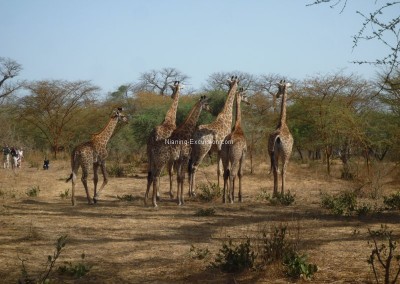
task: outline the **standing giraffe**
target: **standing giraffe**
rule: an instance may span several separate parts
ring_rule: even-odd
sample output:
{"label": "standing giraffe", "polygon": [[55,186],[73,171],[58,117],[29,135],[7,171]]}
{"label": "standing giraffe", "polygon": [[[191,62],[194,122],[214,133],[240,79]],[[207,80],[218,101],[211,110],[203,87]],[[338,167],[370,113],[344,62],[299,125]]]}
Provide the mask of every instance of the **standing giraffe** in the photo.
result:
{"label": "standing giraffe", "polygon": [[[108,152],[106,148],[107,144],[113,133],[119,121],[127,122],[127,118],[122,113],[122,108],[118,108],[113,114],[107,124],[101,132],[92,135],[92,139],[75,147],[71,155],[71,164],[72,172],[70,176],[65,182],[69,182],[72,178],[72,190],[71,197],[72,205],[75,205],[75,188],[77,173],[80,167],[82,167],[82,177],[81,179],[87,195],[88,204],[93,204],[89,194],[87,182],[88,174],[91,167],[93,166],[94,195],[93,202],[96,203],[102,190],[108,182],[108,177],[106,169],[105,160],[108,156]],[[99,165],[101,169],[103,177],[103,182],[98,192],[97,193],[98,173]]]}
{"label": "standing giraffe", "polygon": [[281,185],[281,193],[284,194],[286,172],[287,166],[291,155],[293,144],[293,138],[288,127],[286,123],[286,111],[287,89],[292,84],[284,82],[286,80],[282,80],[277,84],[278,88],[278,92],[275,97],[279,98],[282,94],[281,110],[279,122],[276,130],[269,135],[268,144],[268,152],[270,157],[271,163],[271,169],[273,173],[274,179],[274,184],[273,195],[276,196],[278,192],[278,173],[279,159],[282,158]]}
{"label": "standing giraffe", "polygon": [[[246,151],[247,151],[246,139],[243,131],[241,127],[241,102],[249,104],[247,97],[241,89],[236,95],[235,123],[232,131],[225,139],[221,149],[221,157],[224,173],[223,203],[226,203],[226,193],[228,193],[229,202],[233,203],[234,199],[235,181],[237,175],[239,179],[239,189],[238,196],[239,202],[242,202],[242,183],[243,169]],[[228,182],[228,177],[229,179],[229,185]]]}
{"label": "standing giraffe", "polygon": [[[151,133],[147,141],[148,172],[148,185],[147,191],[149,191],[149,187],[152,185],[149,183],[152,179],[151,172],[151,162],[154,156],[153,152],[159,144],[158,142],[169,138],[172,133],[176,128],[176,115],[178,106],[180,91],[183,87],[179,81],[175,81],[173,85],[169,85],[172,90],[172,94],[173,102],[166,114],[166,115],[162,124],[155,127]],[[173,165],[168,165],[168,169],[170,182],[170,195],[172,195],[173,177]],[[159,192],[157,192],[157,198],[159,198]]]}
{"label": "standing giraffe", "polygon": [[195,178],[196,172],[205,155],[210,151],[217,151],[217,163],[218,187],[221,173],[221,161],[220,156],[222,140],[231,132],[232,124],[232,109],[239,80],[236,76],[232,76],[230,80],[228,80],[229,86],[228,96],[223,109],[218,115],[215,121],[209,124],[204,125],[200,125],[193,135],[194,144],[192,146],[192,152],[189,164],[189,196],[195,196]]}
{"label": "standing giraffe", "polygon": [[183,194],[183,185],[185,177],[185,173],[188,169],[188,164],[190,156],[192,136],[196,128],[196,125],[202,110],[204,109],[208,111],[210,110],[207,96],[201,96],[200,100],[195,104],[187,116],[184,122],[175,130],[173,132],[169,138],[158,142],[158,146],[154,148],[154,155],[151,166],[151,172],[152,180],[147,182],[148,184],[145,196],[145,203],[147,200],[150,187],[149,183],[153,183],[152,205],[157,208],[156,195],[158,191],[160,174],[165,165],[174,165],[177,173],[177,191],[178,205],[182,205],[184,203]]}

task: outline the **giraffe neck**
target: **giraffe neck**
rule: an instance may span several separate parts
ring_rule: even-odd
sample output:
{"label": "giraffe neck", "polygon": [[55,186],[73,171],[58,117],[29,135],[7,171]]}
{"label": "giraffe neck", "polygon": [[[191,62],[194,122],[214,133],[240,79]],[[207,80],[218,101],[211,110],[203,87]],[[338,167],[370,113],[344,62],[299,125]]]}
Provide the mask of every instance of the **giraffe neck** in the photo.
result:
{"label": "giraffe neck", "polygon": [[236,92],[237,88],[237,83],[234,83],[231,87],[228,93],[228,97],[226,101],[223,109],[218,115],[216,120],[219,121],[230,122],[229,129],[231,128],[232,118],[232,110]]}
{"label": "giraffe neck", "polygon": [[98,133],[93,135],[92,137],[92,141],[93,141],[95,146],[105,147],[112,135],[116,127],[118,121],[118,117],[114,117],[110,119],[110,120],[107,124],[103,129],[103,130]]}
{"label": "giraffe neck", "polygon": [[163,124],[176,125],[176,115],[178,106],[179,98],[179,91],[176,91],[175,98],[174,96],[173,102],[166,115],[164,120]]}
{"label": "giraffe neck", "polygon": [[287,99],[286,88],[285,88],[282,95],[281,110],[279,123],[279,127],[283,127],[281,126],[286,125],[286,101]]}
{"label": "giraffe neck", "polygon": [[235,118],[235,122],[234,129],[242,128],[241,127],[241,99],[239,93],[237,93],[236,98]]}
{"label": "giraffe neck", "polygon": [[193,106],[193,107],[186,118],[182,125],[178,128],[177,132],[181,132],[182,131],[181,137],[189,139],[192,135],[195,132],[197,123],[202,110],[202,106],[200,101]]}

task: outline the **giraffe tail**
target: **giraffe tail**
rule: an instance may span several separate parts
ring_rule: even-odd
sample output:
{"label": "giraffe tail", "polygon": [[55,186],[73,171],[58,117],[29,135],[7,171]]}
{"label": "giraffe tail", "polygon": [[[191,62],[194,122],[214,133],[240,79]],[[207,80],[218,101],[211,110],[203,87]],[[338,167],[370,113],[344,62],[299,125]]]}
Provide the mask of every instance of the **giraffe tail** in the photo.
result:
{"label": "giraffe tail", "polygon": [[69,178],[66,179],[66,183],[68,183],[73,177],[73,173],[71,173],[69,177]]}
{"label": "giraffe tail", "polygon": [[270,155],[271,162],[270,165],[270,169],[268,174],[271,174],[273,169],[274,168],[275,168],[277,163],[276,158],[276,153],[275,153],[277,142],[279,145],[280,141],[280,137],[281,136],[277,135],[274,140],[272,148],[272,151]]}

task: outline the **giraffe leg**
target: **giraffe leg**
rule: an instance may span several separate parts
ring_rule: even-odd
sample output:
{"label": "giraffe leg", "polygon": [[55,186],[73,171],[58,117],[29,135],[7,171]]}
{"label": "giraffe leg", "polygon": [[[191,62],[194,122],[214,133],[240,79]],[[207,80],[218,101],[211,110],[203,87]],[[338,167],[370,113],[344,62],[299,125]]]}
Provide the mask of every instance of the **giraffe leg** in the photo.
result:
{"label": "giraffe leg", "polygon": [[174,167],[174,163],[168,165],[168,170],[170,182],[170,190],[169,194],[171,199],[174,197],[173,192],[173,181]]}
{"label": "giraffe leg", "polygon": [[162,179],[158,178],[157,181],[158,182],[157,186],[157,190],[156,197],[157,201],[160,201],[161,199],[159,189],[160,191],[160,180]]}
{"label": "giraffe leg", "polygon": [[229,183],[229,179],[228,181],[230,174],[229,168],[228,170],[227,168],[224,172],[223,179],[224,177],[223,192],[223,197],[222,202],[225,203],[226,203],[226,194],[229,194],[229,189],[228,191]]}
{"label": "giraffe leg", "polygon": [[145,205],[147,205],[148,193],[149,195],[150,188],[153,182],[153,178],[152,173],[151,171],[148,172],[147,181],[147,188],[146,190],[144,199]]}
{"label": "giraffe leg", "polygon": [[152,170],[152,177],[151,175],[153,187],[152,199],[152,203],[153,207],[157,207],[157,193],[159,189],[160,180],[160,176],[162,169],[163,168],[156,167],[156,168]]}
{"label": "giraffe leg", "polygon": [[[231,164],[230,183],[231,183],[230,190],[230,194],[229,199],[230,203],[233,203],[235,199],[235,186],[237,174],[240,172],[241,168],[241,156],[240,159],[235,157],[231,157]],[[237,151],[233,152],[235,153],[239,152]]]}
{"label": "giraffe leg", "polygon": [[243,170],[243,166],[245,157],[245,153],[243,153],[239,164],[238,176],[239,180],[239,187],[238,196],[239,202],[242,202],[242,182]]}
{"label": "giraffe leg", "polygon": [[223,168],[221,156],[221,152],[220,149],[217,153],[217,172],[218,184],[217,182],[218,187],[220,186],[220,182],[221,170]]}
{"label": "giraffe leg", "polygon": [[89,195],[88,184],[87,186],[88,171],[88,167],[86,166],[82,166],[82,175],[81,180],[85,189],[86,194],[89,206],[93,204],[91,199]]}
{"label": "giraffe leg", "polygon": [[272,166],[272,170],[274,179],[273,196],[276,196],[278,192],[278,160],[276,156],[276,152],[273,152],[271,160],[273,164]]}
{"label": "giraffe leg", "polygon": [[190,197],[194,197],[196,196],[194,188],[196,183],[195,182],[196,177],[197,165],[193,165],[190,167],[189,182],[189,195]]}
{"label": "giraffe leg", "polygon": [[153,188],[152,201],[153,207],[157,207],[158,206],[157,203],[157,197],[156,199],[158,189],[159,181],[159,177],[158,175],[154,175],[153,178]]}
{"label": "giraffe leg", "polygon": [[281,194],[283,195],[284,193],[285,185],[286,171],[287,167],[287,163],[285,160],[283,163],[281,177],[281,186],[282,184],[281,190]]}
{"label": "giraffe leg", "polygon": [[[93,175],[94,191],[94,197],[96,197],[97,192],[98,176],[98,171],[99,165],[97,162],[93,164]],[[94,203],[96,203],[96,201],[97,200],[93,199]]]}
{"label": "giraffe leg", "polygon": [[239,184],[238,199],[238,200],[241,204],[242,200],[242,174],[240,174],[242,173],[238,174]]}
{"label": "giraffe leg", "polygon": [[72,206],[76,205],[75,204],[75,189],[76,179],[76,175],[74,171],[71,175],[72,175],[72,183],[71,198]]}
{"label": "giraffe leg", "polygon": [[100,188],[97,193],[96,192],[93,199],[94,203],[97,203],[98,199],[100,196],[100,194],[106,185],[107,185],[108,181],[108,175],[107,173],[105,161],[103,161],[100,166],[101,168],[102,173],[103,177],[103,182]]}
{"label": "giraffe leg", "polygon": [[183,205],[184,202],[183,197],[183,190],[184,172],[182,168],[183,163],[182,162],[182,161],[177,162],[179,163],[177,167],[177,191],[178,205]]}
{"label": "giraffe leg", "polygon": [[77,175],[80,165],[81,161],[79,155],[76,155],[76,154],[75,150],[71,156],[71,168],[72,172],[70,176],[66,181],[67,182],[70,180],[72,180],[71,199],[72,206],[74,206],[76,201],[75,198],[75,189],[77,177]]}
{"label": "giraffe leg", "polygon": [[234,190],[235,186],[236,174],[232,172],[231,171],[230,178],[230,188],[228,192],[229,192],[229,201],[230,203],[234,203]]}

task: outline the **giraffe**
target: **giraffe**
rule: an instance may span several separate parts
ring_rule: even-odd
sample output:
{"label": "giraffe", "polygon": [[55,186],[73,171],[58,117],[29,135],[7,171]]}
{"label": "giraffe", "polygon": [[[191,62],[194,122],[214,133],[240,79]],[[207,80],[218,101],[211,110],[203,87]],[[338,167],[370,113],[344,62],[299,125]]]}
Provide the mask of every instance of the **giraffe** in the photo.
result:
{"label": "giraffe", "polygon": [[276,130],[269,135],[268,144],[268,152],[270,157],[271,163],[271,169],[273,173],[274,179],[274,184],[273,195],[276,196],[278,192],[278,169],[280,156],[282,159],[281,184],[281,193],[284,194],[286,172],[287,166],[291,155],[293,144],[293,138],[288,127],[286,123],[286,111],[287,89],[292,84],[284,82],[286,80],[282,80],[277,84],[278,88],[278,92],[276,96],[278,99],[282,94],[281,110],[279,122]]}
{"label": "giraffe", "polygon": [[[159,145],[158,141],[163,141],[169,137],[176,128],[176,115],[178,106],[180,91],[183,87],[183,86],[179,81],[175,81],[173,85],[169,85],[172,90],[172,94],[173,102],[166,114],[165,118],[161,125],[156,126],[151,133],[147,141],[148,172],[147,181],[152,180],[151,173],[151,162],[153,155],[152,153],[157,146]],[[168,170],[170,182],[170,195],[172,198],[173,174],[173,165],[168,165]],[[151,185],[148,181],[148,186],[147,191]],[[159,198],[159,192],[157,192],[157,198]]]}
{"label": "giraffe", "polygon": [[[72,181],[71,201],[73,206],[75,203],[75,188],[77,173],[80,167],[82,167],[82,176],[81,180],[85,188],[88,204],[93,204],[89,194],[87,182],[88,174],[91,167],[93,166],[94,193],[93,202],[96,203],[102,190],[108,182],[108,176],[106,170],[105,159],[107,158],[108,154],[106,147],[109,140],[113,134],[118,122],[120,121],[127,122],[127,117],[122,114],[122,108],[118,108],[113,114],[103,130],[96,134],[93,134],[91,140],[75,147],[71,155],[71,164],[72,172],[66,182]],[[98,173],[98,169],[100,166],[103,177],[103,182],[98,192],[97,193]]]}
{"label": "giraffe", "polygon": [[[247,151],[246,138],[241,126],[241,102],[249,104],[247,96],[244,93],[242,88],[236,95],[235,119],[235,123],[231,133],[224,139],[221,150],[221,157],[224,173],[223,203],[226,203],[226,193],[228,194],[229,202],[233,204],[234,198],[234,194],[236,175],[239,177],[239,189],[238,196],[239,202],[242,202],[242,184],[243,168],[246,151]],[[229,184],[227,183],[229,178]]]}
{"label": "giraffe", "polygon": [[215,121],[209,124],[204,125],[200,125],[193,135],[194,142],[192,146],[192,151],[189,163],[189,196],[195,196],[195,178],[196,172],[205,155],[210,151],[217,151],[217,163],[218,187],[222,167],[220,158],[221,146],[223,139],[231,132],[232,122],[232,110],[239,79],[233,75],[229,81],[228,79],[229,87],[228,95],[224,107],[217,117]]}
{"label": "giraffe", "polygon": [[176,129],[172,132],[171,136],[163,141],[157,141],[158,145],[154,148],[153,153],[154,154],[151,166],[151,174],[152,180],[148,180],[148,184],[145,196],[145,203],[147,200],[151,182],[153,186],[152,205],[157,208],[157,200],[156,195],[158,191],[160,174],[165,165],[174,165],[177,173],[177,193],[178,205],[182,205],[184,203],[183,194],[183,185],[185,177],[185,172],[188,168],[188,164],[190,156],[191,147],[190,145],[192,136],[196,128],[196,124],[203,109],[210,111],[208,100],[207,96],[201,96],[200,100],[194,105],[183,123]]}

